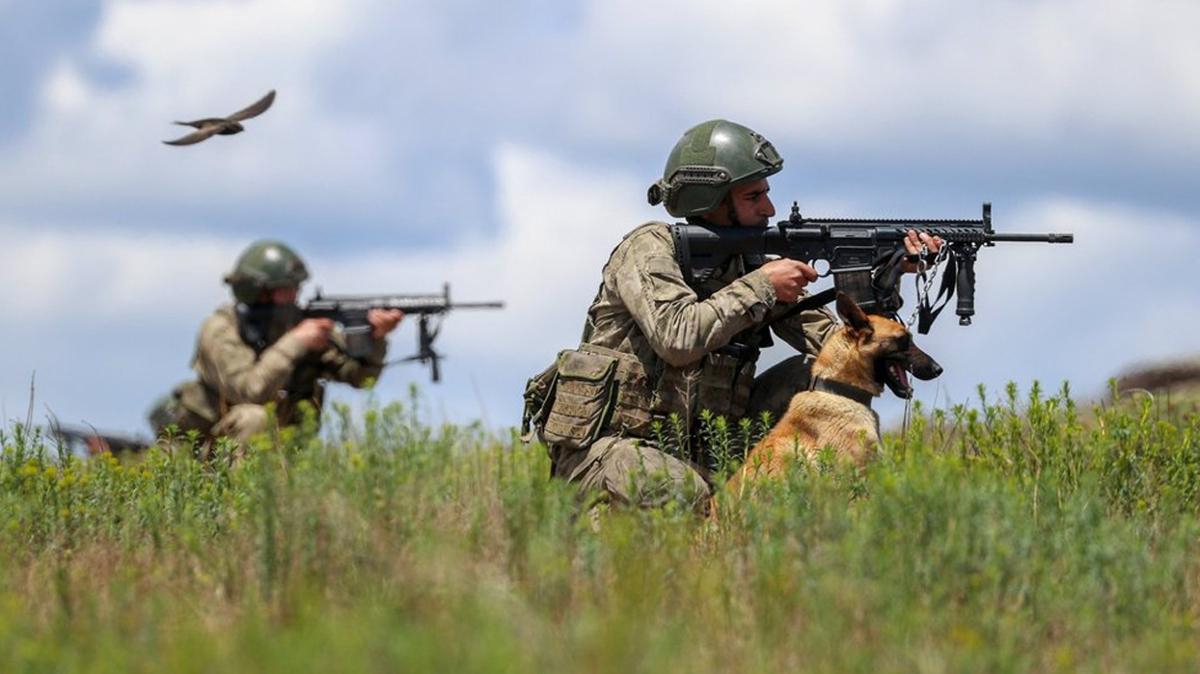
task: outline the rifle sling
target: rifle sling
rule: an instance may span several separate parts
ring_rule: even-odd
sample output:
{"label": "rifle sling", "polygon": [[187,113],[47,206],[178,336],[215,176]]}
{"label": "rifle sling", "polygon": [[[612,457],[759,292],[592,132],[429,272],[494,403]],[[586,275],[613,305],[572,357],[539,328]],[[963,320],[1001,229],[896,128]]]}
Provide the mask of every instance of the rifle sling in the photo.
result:
{"label": "rifle sling", "polygon": [[802,312],[818,308],[827,304],[835,299],[837,294],[837,288],[833,287],[802,299],[796,303],[783,313],[767,322],[766,325],[790,318]]}
{"label": "rifle sling", "polygon": [[[918,308],[918,315],[917,328],[919,334],[928,334],[933,322],[947,305],[949,301],[954,295],[957,276],[957,261],[952,249],[946,260],[946,264],[937,296],[931,304],[928,297],[924,297],[921,304]],[[941,300],[940,304],[936,303]]]}

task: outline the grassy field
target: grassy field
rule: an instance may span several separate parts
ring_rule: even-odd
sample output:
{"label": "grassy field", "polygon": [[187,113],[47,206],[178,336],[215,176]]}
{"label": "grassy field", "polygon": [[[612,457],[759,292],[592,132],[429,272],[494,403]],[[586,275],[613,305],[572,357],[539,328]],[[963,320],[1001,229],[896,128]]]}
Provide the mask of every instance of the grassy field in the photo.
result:
{"label": "grassy field", "polygon": [[183,451],[153,450],[140,461],[56,459],[53,448],[10,427],[0,462],[0,672],[484,672],[728,672],[1197,671],[1200,667],[1200,425],[1197,415],[1145,397],[1117,407],[1077,409],[1064,392],[1050,397],[1037,389],[1019,397],[1014,389],[980,409],[918,413],[906,436],[890,436],[880,459],[861,475],[830,465],[802,468],[742,504],[724,504],[716,525],[674,507],[654,512],[607,512],[594,527],[566,486],[548,480],[544,450],[471,428],[426,426],[409,402],[374,409],[358,420],[335,410],[320,437],[305,429],[262,440],[242,465],[200,464]]}

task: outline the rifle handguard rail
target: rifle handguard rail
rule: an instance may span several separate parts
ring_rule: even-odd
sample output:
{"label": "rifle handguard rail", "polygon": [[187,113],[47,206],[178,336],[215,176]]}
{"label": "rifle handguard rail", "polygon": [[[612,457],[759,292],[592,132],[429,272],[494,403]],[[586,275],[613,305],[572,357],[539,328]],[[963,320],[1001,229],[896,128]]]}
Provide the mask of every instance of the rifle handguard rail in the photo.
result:
{"label": "rifle handguard rail", "polygon": [[[878,295],[895,295],[899,281],[898,266],[907,232],[911,230],[941,238],[950,251],[939,299],[944,295],[947,302],[957,290],[958,296],[956,311],[962,325],[969,325],[974,314],[975,262],[979,248],[999,243],[1022,242],[1061,244],[1074,242],[1073,233],[997,233],[991,227],[991,204],[984,202],[981,219],[848,218],[804,218],[794,203],[789,218],[765,227],[719,226],[703,224],[677,223],[670,226],[677,259],[689,284],[694,282],[694,266],[713,265],[732,255],[777,255],[810,263],[825,261],[830,265],[827,274],[847,276],[859,272],[874,272],[875,284],[858,283],[857,287],[880,286],[871,288],[872,296],[854,297],[861,305],[880,307],[880,311],[895,311],[894,303]],[[941,308],[922,307],[924,315],[919,332],[925,333]]]}

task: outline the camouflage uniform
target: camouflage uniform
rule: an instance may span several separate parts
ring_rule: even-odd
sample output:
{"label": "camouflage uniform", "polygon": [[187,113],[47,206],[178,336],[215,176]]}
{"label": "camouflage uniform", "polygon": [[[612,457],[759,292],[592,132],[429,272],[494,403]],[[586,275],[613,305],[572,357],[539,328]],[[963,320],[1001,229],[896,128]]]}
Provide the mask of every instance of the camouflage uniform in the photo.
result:
{"label": "camouflage uniform", "polygon": [[[707,504],[708,487],[703,470],[688,459],[710,463],[696,428],[699,413],[707,411],[733,421],[766,410],[778,419],[793,394],[808,386],[808,364],[836,323],[826,310],[813,310],[785,317],[792,307],[777,304],[774,286],[760,267],[766,260],[738,255],[683,274],[669,224],[653,221],[634,230],[616,247],[603,271],[602,284],[590,308],[579,349],[560,352],[555,364],[528,382],[524,423],[531,424],[550,451],[553,474],[620,502],[652,507],[678,497],[693,504]],[[662,204],[673,217],[703,220],[720,208],[732,208],[726,200],[733,186],[766,178],[782,169],[783,159],[763,136],[739,124],[717,118],[687,130],[669,154],[662,178],[647,189],[650,204]],[[759,347],[769,345],[769,329],[802,353],[754,378]],[[684,424],[680,439],[669,425],[667,440],[685,451],[672,455],[652,441],[672,417]]]}
{"label": "camouflage uniform", "polygon": [[234,438],[241,447],[250,436],[267,429],[269,418],[267,403],[275,404],[275,417],[282,425],[297,422],[300,403],[308,400],[319,412],[324,394],[324,380],[342,381],[359,387],[380,374],[386,352],[386,340],[371,339],[371,352],[361,361],[346,355],[345,342],[338,332],[331,336],[332,346],[319,353],[312,353],[290,329],[302,319],[295,304],[267,302],[268,294],[278,289],[297,289],[309,276],[302,259],[282,241],[258,240],[244,250],[224,282],[230,285],[237,304],[221,306],[204,322],[200,330],[192,366],[199,378],[181,384],[157,401],[149,413],[150,424],[159,435],[171,424],[183,432],[198,431],[206,440],[220,436]]}
{"label": "camouflage uniform", "polygon": [[228,436],[242,442],[267,428],[268,416],[265,404],[275,402],[278,423],[285,424],[296,422],[298,407],[302,401],[310,401],[317,410],[321,408],[324,392],[323,380],[334,380],[360,387],[381,373],[386,353],[386,340],[376,339],[371,356],[361,362],[347,356],[335,346],[313,354],[291,332],[285,332],[260,352],[243,340],[238,327],[238,319],[232,305],[224,305],[216,310],[201,326],[192,365],[203,391],[207,409],[190,410],[201,413],[211,424],[211,436]]}
{"label": "camouflage uniform", "polygon": [[[755,332],[787,311],[790,305],[777,304],[773,287],[762,270],[746,271],[748,260],[736,256],[708,272],[708,279],[695,288],[688,285],[677,262],[668,224],[653,221],[633,231],[616,247],[603,271],[603,282],[590,308],[579,351],[588,355],[581,359],[571,352],[559,361],[556,399],[545,418],[554,475],[576,483],[584,490],[600,489],[616,501],[653,507],[678,496],[702,504],[710,492],[701,468],[653,446],[651,424],[674,413],[691,424],[701,409],[734,418],[767,410],[777,419],[793,394],[807,386],[807,365],[836,324],[832,314],[823,309],[803,312],[771,324],[771,331],[805,355],[790,358],[756,379],[754,373],[757,352],[727,353],[726,347],[738,336]],[[616,402],[594,441],[555,443],[556,421],[570,425],[587,416],[587,410],[571,409],[570,404],[589,397],[587,385],[562,380],[575,372],[573,364],[594,354],[615,358]],[[559,411],[565,386],[570,386],[565,410]]]}

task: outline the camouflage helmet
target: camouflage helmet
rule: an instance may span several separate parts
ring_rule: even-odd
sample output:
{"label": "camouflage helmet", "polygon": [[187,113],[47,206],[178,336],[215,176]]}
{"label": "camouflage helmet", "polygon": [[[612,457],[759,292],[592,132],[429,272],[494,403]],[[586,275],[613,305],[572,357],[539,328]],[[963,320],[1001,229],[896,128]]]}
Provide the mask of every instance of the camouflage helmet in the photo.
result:
{"label": "camouflage helmet", "polygon": [[649,188],[647,196],[651,205],[662,203],[673,217],[685,217],[701,215],[714,209],[721,203],[733,185],[770,176],[781,170],[783,159],[763,136],[742,125],[721,119],[704,122],[686,131],[669,155],[662,178]]}
{"label": "camouflage helmet", "polygon": [[283,287],[298,286],[310,276],[302,259],[290,248],[281,242],[272,240],[261,240],[253,243],[240,255],[233,270],[225,278],[225,282],[232,286],[235,298],[240,302],[246,304],[255,303],[263,291]]}

